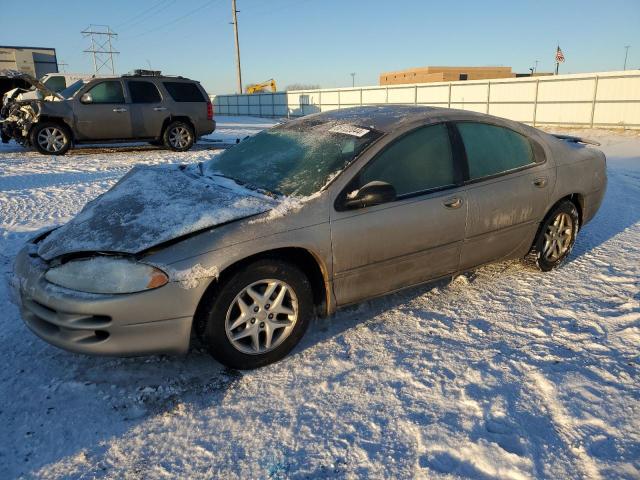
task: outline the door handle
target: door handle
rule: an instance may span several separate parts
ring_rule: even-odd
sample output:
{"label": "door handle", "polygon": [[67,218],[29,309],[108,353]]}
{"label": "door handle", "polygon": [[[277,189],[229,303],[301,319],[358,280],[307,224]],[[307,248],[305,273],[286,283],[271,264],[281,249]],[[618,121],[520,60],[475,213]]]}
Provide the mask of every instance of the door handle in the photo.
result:
{"label": "door handle", "polygon": [[542,188],[546,186],[547,184],[547,178],[545,177],[539,177],[534,180],[533,183],[536,187]]}
{"label": "door handle", "polygon": [[461,207],[463,203],[462,199],[458,197],[454,197],[446,200],[443,203],[444,206],[451,209],[456,209]]}
{"label": "door handle", "polygon": [[127,109],[125,108],[114,108],[113,111],[114,112],[118,113],[127,112]]}
{"label": "door handle", "polygon": [[165,107],[154,107],[153,110],[156,111],[165,111],[168,109]]}

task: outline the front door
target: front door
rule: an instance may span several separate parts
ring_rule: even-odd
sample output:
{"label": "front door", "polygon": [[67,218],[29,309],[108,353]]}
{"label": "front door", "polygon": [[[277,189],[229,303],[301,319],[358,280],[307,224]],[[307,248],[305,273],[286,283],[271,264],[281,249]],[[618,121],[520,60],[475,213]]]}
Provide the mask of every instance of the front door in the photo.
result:
{"label": "front door", "polygon": [[125,99],[122,83],[120,80],[106,80],[92,85],[78,96],[74,104],[74,112],[76,119],[76,127],[79,140],[105,140],[126,139],[132,137],[131,120],[129,106]]}
{"label": "front door", "polygon": [[530,247],[536,232],[555,181],[555,169],[546,161],[542,153],[537,155],[530,140],[517,132],[500,126],[475,122],[459,122],[457,126],[467,159],[468,171],[467,193],[468,197],[468,216],[465,242],[462,249],[460,269],[464,270],[491,261],[524,255]]}
{"label": "front door", "polygon": [[341,195],[345,195],[373,181],[382,181],[390,184],[396,189],[397,199],[388,203],[356,209],[332,212],[331,224],[334,282],[334,293],[340,306],[416,284],[454,272],[458,268],[461,245],[464,238],[467,207],[465,190],[460,186],[462,179],[452,152],[447,124],[438,124],[413,130],[392,143],[364,166]]}
{"label": "front door", "polygon": [[153,82],[146,80],[127,80],[127,85],[131,102],[131,116],[133,128],[133,136],[137,138],[156,138],[160,136],[165,119],[170,115],[170,111],[163,104],[162,97],[156,86]]}

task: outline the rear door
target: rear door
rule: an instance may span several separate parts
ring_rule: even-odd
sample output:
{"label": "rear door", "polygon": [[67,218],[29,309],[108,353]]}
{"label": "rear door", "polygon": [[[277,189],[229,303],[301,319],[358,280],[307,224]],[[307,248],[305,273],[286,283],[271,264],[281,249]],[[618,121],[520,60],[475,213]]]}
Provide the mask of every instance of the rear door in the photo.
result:
{"label": "rear door", "polygon": [[462,185],[462,175],[452,151],[448,127],[445,123],[418,128],[404,135],[389,145],[367,163],[340,195],[346,195],[372,181],[383,181],[393,185],[398,195],[396,200],[389,203],[351,210],[333,210],[331,219],[334,281],[334,291],[339,306],[412,285],[456,271],[458,267],[460,251],[465,232],[466,210],[466,196]]}
{"label": "rear door", "polygon": [[460,268],[464,270],[490,261],[524,255],[530,247],[547,204],[550,190],[555,183],[555,169],[546,161],[543,150],[527,137],[506,127],[485,123],[467,121],[455,123],[467,162],[466,180],[469,208],[465,240],[461,254]]}
{"label": "rear door", "polygon": [[161,94],[154,82],[147,80],[136,80],[126,80],[126,82],[131,102],[131,116],[133,136],[137,138],[156,138],[160,136],[165,119],[169,117],[170,113],[166,106],[163,103],[163,99]]}
{"label": "rear door", "polygon": [[126,139],[132,137],[131,121],[129,107],[126,100],[121,80],[106,80],[90,84],[87,88],[74,97],[73,104],[74,113],[76,118],[76,130],[78,137],[82,140],[103,140]]}

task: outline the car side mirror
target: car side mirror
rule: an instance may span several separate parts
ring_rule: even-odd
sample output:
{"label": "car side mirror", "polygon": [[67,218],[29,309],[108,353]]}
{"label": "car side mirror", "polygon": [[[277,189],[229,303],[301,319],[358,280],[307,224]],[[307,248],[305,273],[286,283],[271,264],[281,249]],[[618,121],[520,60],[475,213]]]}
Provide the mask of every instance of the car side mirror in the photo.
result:
{"label": "car side mirror", "polygon": [[390,183],[379,181],[372,181],[363,186],[353,194],[347,196],[343,203],[343,206],[348,209],[362,208],[390,202],[395,200],[397,196],[395,188]]}
{"label": "car side mirror", "polygon": [[92,103],[93,101],[92,95],[89,93],[84,93],[81,97],[80,99],[81,103],[85,104]]}

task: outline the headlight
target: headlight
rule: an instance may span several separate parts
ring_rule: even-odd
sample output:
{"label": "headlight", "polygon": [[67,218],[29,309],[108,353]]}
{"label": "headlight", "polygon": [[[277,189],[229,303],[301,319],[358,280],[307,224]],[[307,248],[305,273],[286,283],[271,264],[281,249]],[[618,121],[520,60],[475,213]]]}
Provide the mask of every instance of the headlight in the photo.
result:
{"label": "headlight", "polygon": [[49,269],[45,274],[45,278],[52,283],[70,289],[89,293],[112,294],[132,293],[160,287],[168,282],[168,277],[164,272],[152,266],[119,257],[100,256],[87,259],[73,260],[60,266]]}

